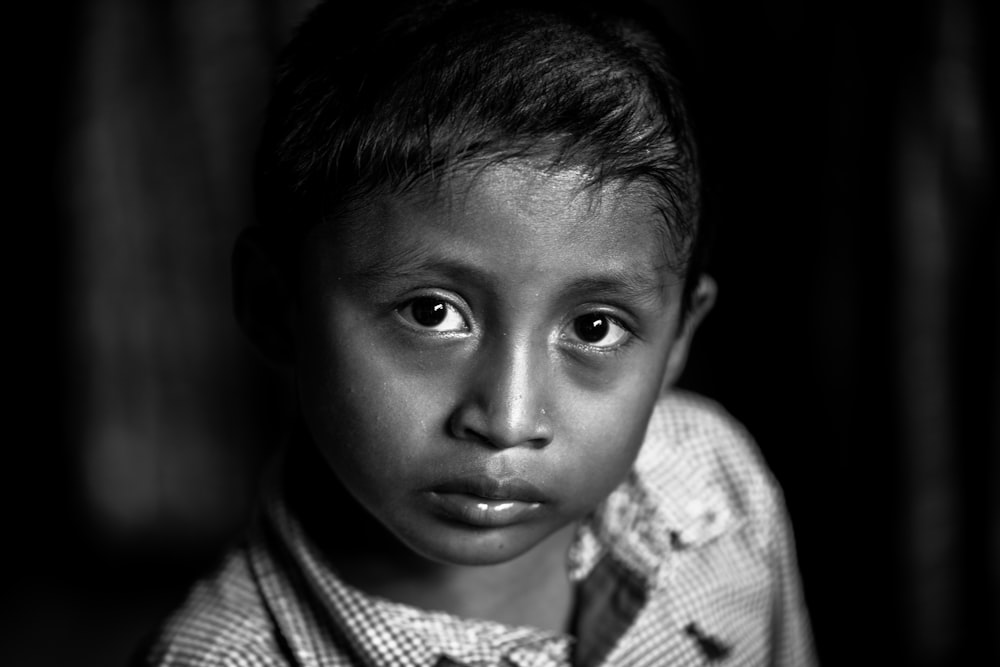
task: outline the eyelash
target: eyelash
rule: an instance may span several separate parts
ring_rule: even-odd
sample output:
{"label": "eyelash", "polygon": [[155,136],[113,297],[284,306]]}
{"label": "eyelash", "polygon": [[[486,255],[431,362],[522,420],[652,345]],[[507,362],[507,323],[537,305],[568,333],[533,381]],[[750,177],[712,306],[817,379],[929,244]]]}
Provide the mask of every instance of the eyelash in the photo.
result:
{"label": "eyelash", "polygon": [[[634,328],[621,318],[611,313],[596,309],[586,311],[572,317],[564,326],[559,338],[576,349],[589,354],[610,355],[618,354],[635,342],[637,338]],[[612,345],[594,345],[581,340],[571,340],[570,336],[581,317],[601,317],[622,330],[621,341]]]}
{"label": "eyelash", "polygon": [[[394,309],[395,314],[408,326],[418,333],[425,335],[433,335],[448,336],[459,335],[470,332],[473,328],[469,317],[465,314],[468,310],[461,305],[456,304],[454,300],[435,294],[424,294],[413,297]],[[458,316],[462,321],[463,329],[434,330],[434,325],[439,327],[440,323],[429,325],[416,321],[419,317],[412,309],[423,301],[435,305],[442,305],[448,310],[444,314],[444,322],[449,317]]]}

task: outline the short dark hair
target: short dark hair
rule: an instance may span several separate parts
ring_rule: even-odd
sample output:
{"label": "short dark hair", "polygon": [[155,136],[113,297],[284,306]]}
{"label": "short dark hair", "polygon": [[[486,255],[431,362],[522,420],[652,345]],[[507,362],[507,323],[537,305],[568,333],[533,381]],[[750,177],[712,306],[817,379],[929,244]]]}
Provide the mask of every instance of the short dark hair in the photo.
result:
{"label": "short dark hair", "polygon": [[304,232],[317,222],[333,218],[373,193],[396,193],[465,165],[523,160],[545,169],[581,168],[591,185],[618,182],[646,184],[663,216],[666,238],[687,274],[686,306],[694,276],[701,271],[700,181],[697,151],[677,72],[676,40],[653,10],[629,0],[431,0],[402,2],[362,2],[363,10],[350,14],[332,2],[323,3],[309,14],[281,56],[258,151],[255,188],[258,220],[287,240],[291,258]]}

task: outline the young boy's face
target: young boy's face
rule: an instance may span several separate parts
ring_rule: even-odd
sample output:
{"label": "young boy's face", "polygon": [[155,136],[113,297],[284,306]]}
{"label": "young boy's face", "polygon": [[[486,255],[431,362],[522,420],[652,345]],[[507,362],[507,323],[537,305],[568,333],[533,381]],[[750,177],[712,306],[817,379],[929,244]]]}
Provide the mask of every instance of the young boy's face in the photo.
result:
{"label": "young boy's face", "polygon": [[662,383],[680,371],[689,333],[680,329],[682,280],[671,272],[659,215],[639,189],[581,190],[582,176],[570,171],[553,175],[507,164],[454,180],[442,193],[380,198],[364,210],[309,234],[304,252],[301,302],[296,321],[296,360],[302,410],[312,436],[337,477],[359,502],[409,548],[433,560],[458,564],[493,564],[519,556],[590,512],[625,477],[637,453]]}

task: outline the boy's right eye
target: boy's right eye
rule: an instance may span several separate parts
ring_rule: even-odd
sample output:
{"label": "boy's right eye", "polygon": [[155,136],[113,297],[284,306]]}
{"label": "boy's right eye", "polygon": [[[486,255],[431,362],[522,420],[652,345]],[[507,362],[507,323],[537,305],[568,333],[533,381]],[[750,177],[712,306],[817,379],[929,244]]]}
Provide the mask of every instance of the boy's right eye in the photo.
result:
{"label": "boy's right eye", "polygon": [[410,325],[423,330],[445,333],[455,333],[469,331],[470,327],[463,316],[455,306],[446,300],[435,297],[418,297],[408,302],[398,309],[399,316]]}

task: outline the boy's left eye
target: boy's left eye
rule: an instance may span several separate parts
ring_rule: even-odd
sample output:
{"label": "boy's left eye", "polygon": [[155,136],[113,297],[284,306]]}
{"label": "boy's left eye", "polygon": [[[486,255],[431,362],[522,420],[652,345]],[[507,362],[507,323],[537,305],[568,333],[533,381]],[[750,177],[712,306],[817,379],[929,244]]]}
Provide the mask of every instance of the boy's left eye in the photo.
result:
{"label": "boy's left eye", "polygon": [[469,327],[465,319],[455,306],[444,299],[433,297],[418,297],[408,302],[397,311],[402,319],[416,328],[438,332],[457,332],[468,331]]}
{"label": "boy's left eye", "polygon": [[601,313],[588,313],[577,317],[570,323],[569,331],[563,333],[563,338],[573,338],[587,346],[599,348],[613,348],[619,346],[629,338],[629,331],[611,316]]}

